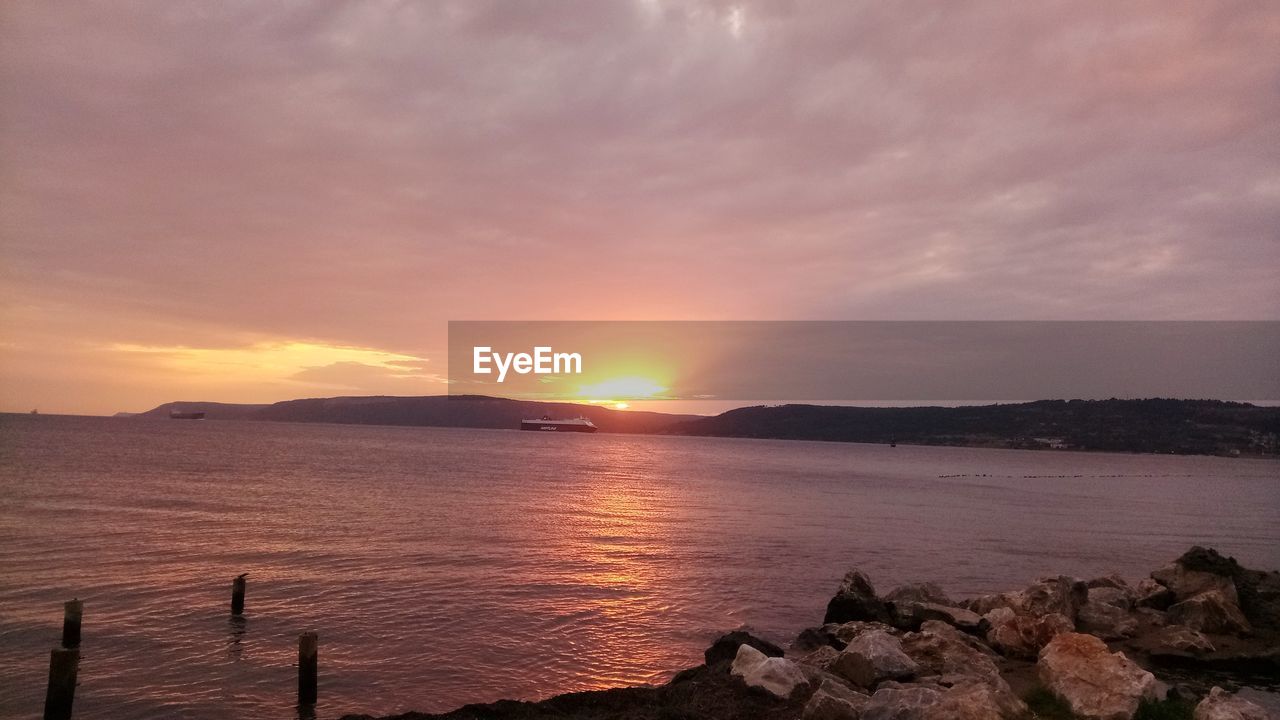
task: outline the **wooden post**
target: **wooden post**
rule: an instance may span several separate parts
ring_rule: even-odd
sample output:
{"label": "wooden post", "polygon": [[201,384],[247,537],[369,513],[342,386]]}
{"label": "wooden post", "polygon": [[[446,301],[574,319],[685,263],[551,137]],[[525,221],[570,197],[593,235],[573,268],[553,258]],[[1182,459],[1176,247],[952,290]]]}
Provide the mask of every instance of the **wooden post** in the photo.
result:
{"label": "wooden post", "polygon": [[305,632],[299,637],[298,676],[298,699],[299,705],[313,705],[317,702],[318,688],[317,678],[318,674],[318,634],[314,632]]}
{"label": "wooden post", "polygon": [[76,685],[80,650],[71,648],[54,648],[51,653],[50,667],[43,720],[70,720]]}
{"label": "wooden post", "polygon": [[64,619],[61,646],[65,648],[79,648],[81,641],[81,627],[83,608],[83,602],[76,599],[64,603]]}
{"label": "wooden post", "polygon": [[237,616],[242,615],[244,610],[244,599],[246,587],[246,574],[238,575],[233,581],[231,608],[231,614]]}

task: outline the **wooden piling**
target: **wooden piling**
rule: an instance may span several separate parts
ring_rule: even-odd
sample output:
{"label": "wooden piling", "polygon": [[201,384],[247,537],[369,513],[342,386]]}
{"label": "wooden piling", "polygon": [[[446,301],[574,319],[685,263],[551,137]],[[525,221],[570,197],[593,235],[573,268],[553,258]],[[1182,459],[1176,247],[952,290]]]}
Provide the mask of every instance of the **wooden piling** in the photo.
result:
{"label": "wooden piling", "polygon": [[61,646],[70,649],[79,648],[81,641],[81,626],[83,610],[83,602],[76,599],[64,603],[64,617]]}
{"label": "wooden piling", "polygon": [[318,688],[318,634],[314,632],[305,632],[300,635],[299,640],[298,671],[298,705],[313,705],[317,702]]}
{"label": "wooden piling", "polygon": [[244,599],[246,587],[247,573],[237,576],[233,581],[231,607],[231,614],[237,616],[242,615],[244,611]]}
{"label": "wooden piling", "polygon": [[72,648],[54,648],[51,653],[50,667],[43,720],[69,720],[72,716],[72,709],[77,678],[80,650]]}

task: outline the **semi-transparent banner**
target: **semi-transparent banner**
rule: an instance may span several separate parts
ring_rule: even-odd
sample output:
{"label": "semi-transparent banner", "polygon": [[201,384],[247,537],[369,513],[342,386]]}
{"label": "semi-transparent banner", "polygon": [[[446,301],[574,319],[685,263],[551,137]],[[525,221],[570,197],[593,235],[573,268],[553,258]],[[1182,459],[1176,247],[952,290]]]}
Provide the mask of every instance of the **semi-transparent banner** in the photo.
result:
{"label": "semi-transparent banner", "polygon": [[1273,402],[1280,398],[1280,321],[1213,322],[1090,322],[644,321],[454,321],[449,323],[449,393],[570,402],[667,399],[765,402],[1033,400],[1038,399],[1171,397]]}

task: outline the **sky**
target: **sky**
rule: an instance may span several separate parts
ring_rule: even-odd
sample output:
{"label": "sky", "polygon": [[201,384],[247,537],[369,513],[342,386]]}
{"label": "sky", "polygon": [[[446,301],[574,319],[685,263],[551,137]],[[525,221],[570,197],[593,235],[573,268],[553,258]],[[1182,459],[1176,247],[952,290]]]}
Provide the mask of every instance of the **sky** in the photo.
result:
{"label": "sky", "polygon": [[1266,0],[1058,2],[667,2],[663,0],[532,2],[9,2],[0,6],[0,410],[90,413],[140,411],[169,400],[253,402],[332,395],[443,393],[448,320],[1109,319],[1280,319],[1280,5]]}

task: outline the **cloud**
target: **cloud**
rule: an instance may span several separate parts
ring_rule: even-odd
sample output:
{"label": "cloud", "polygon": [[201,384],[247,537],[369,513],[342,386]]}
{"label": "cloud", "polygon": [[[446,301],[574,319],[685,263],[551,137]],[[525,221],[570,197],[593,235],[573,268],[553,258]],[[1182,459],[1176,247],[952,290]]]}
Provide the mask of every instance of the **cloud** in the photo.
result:
{"label": "cloud", "polygon": [[341,361],[322,366],[307,367],[291,375],[289,379],[311,386],[354,392],[358,394],[400,394],[407,395],[438,394],[442,392],[445,379],[437,375],[401,369],[389,364],[373,365],[352,361]]}

